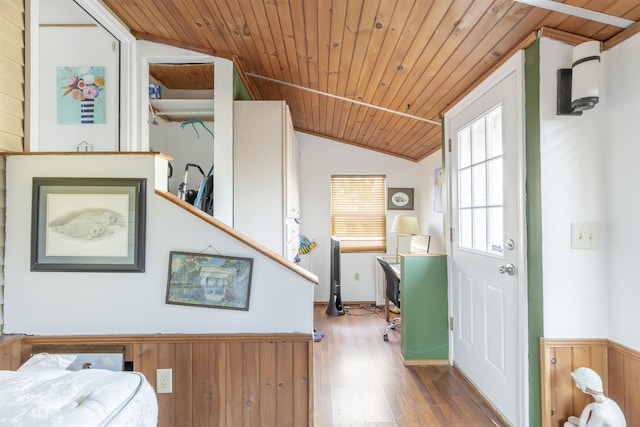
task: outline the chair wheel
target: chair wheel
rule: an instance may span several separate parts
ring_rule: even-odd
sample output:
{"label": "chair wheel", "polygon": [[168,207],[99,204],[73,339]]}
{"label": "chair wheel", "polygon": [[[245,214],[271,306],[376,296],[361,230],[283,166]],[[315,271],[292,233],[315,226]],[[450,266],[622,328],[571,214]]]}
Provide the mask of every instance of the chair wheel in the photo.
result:
{"label": "chair wheel", "polygon": [[383,336],[384,341],[388,341],[388,334],[385,333]]}

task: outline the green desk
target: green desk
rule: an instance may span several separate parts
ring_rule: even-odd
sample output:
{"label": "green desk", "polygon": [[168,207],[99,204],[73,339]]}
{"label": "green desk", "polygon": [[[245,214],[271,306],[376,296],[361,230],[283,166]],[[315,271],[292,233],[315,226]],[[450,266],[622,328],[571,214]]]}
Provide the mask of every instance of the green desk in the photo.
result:
{"label": "green desk", "polygon": [[445,254],[406,254],[401,257],[401,321],[402,325],[401,344],[401,351],[405,365],[448,364],[449,350],[448,306],[447,275],[447,258]]}

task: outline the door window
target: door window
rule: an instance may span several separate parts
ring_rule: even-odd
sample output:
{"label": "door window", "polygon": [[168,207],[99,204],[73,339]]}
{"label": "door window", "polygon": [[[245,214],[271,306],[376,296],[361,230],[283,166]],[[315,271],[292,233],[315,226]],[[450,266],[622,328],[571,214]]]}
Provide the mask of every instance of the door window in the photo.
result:
{"label": "door window", "polygon": [[459,248],[494,255],[502,255],[503,229],[503,202],[502,189],[503,163],[502,140],[502,106],[498,106],[459,131],[457,136],[458,168],[458,216],[459,220],[458,235]]}

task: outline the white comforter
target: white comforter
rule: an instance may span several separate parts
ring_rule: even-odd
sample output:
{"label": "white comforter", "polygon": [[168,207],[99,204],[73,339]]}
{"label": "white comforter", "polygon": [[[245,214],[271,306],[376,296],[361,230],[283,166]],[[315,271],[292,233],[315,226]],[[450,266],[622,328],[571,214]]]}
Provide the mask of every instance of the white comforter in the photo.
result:
{"label": "white comforter", "polygon": [[56,426],[73,427],[114,426],[156,426],[158,410],[155,392],[143,375],[136,372],[116,372],[99,369],[84,369],[79,371],[49,370],[30,372],[8,371],[0,371],[0,426],[47,427]]}

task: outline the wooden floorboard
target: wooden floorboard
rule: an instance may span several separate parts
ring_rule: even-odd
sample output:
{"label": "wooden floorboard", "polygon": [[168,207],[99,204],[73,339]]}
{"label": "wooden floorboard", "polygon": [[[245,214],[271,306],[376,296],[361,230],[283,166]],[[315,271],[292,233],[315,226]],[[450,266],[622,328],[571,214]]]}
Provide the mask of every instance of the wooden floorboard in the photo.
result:
{"label": "wooden floorboard", "polygon": [[314,311],[314,328],[326,334],[321,341],[314,343],[314,427],[326,427],[457,426],[507,426],[482,397],[455,368],[448,366],[403,366],[400,347],[401,330],[390,331],[388,343],[382,337],[385,326],[382,309],[360,305],[348,308],[346,315],[334,317],[325,314],[326,305],[317,304]]}

